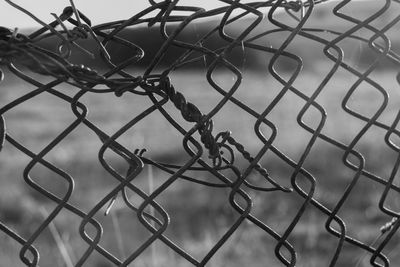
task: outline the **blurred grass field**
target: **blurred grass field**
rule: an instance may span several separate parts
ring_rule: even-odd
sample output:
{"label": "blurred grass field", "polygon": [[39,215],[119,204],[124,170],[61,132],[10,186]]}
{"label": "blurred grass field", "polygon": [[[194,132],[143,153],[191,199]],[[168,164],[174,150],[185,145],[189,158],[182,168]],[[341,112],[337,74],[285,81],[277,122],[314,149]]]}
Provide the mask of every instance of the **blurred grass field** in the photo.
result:
{"label": "blurred grass field", "polygon": [[[228,204],[229,191],[196,185],[184,180],[179,180],[156,199],[170,214],[171,220],[166,235],[198,259],[202,258],[239,216]],[[77,184],[70,202],[87,212],[101,199],[118,184],[100,165],[96,156],[102,142],[82,124],[44,158],[71,174]],[[21,175],[30,159],[6,142],[0,157],[0,221],[14,229],[24,238],[28,238],[44,220],[45,214],[55,209],[56,205],[27,186]],[[75,119],[68,104],[45,92],[6,113],[7,132],[31,150],[37,152],[42,149]],[[381,226],[392,219],[380,212],[377,204],[385,187],[363,176],[338,215],[346,222],[348,234],[368,244],[378,244]],[[182,136],[157,112],[153,113],[117,140],[130,149],[147,148],[146,157],[157,161],[181,164],[189,159],[182,146]],[[282,266],[273,253],[277,241],[247,221],[238,230],[206,266]],[[332,209],[355,174],[340,160],[344,152],[319,140],[312,150],[304,166],[315,177],[317,184],[315,199]],[[51,229],[46,230],[34,244],[41,254],[40,266],[68,266],[69,261],[75,263],[88,246],[80,237],[78,230],[81,219],[69,212],[63,210],[55,220]],[[327,216],[310,206],[288,239],[298,252],[298,266],[309,267],[328,266],[338,241],[327,233],[324,227]],[[322,132],[348,145],[365,124],[347,113],[341,107],[341,102],[356,78],[343,70],[339,70],[316,99],[327,111],[327,121]],[[95,216],[105,228],[101,245],[118,257],[125,258],[150,236],[132,211],[127,208],[119,197],[109,216],[103,216],[104,208]],[[119,98],[111,94],[89,94],[80,99],[89,109],[88,118],[108,134],[112,134],[152,104],[146,97],[130,94]],[[277,126],[278,132],[274,145],[293,160],[298,161],[312,135],[298,125],[295,119],[305,102],[289,91],[267,118]],[[296,194],[258,192],[244,188],[255,201],[252,213],[280,234],[288,227],[303,200]],[[250,70],[249,63],[242,61],[238,67],[244,74],[242,84],[234,96],[258,112],[262,112],[283,87],[265,69],[260,71]],[[208,113],[222,97],[207,82],[204,69],[174,71],[170,76],[175,88],[204,113]],[[215,132],[230,130],[232,134],[253,156],[262,146],[253,129],[256,119],[229,102],[214,118]],[[354,148],[365,156],[367,170],[387,180],[397,156],[384,142],[385,131],[373,126]],[[370,74],[390,95],[388,106],[378,121],[390,125],[396,117],[400,104],[400,94],[395,68],[383,68]],[[296,80],[294,86],[308,96],[312,94],[329,70],[333,63],[304,53],[306,68]],[[158,240],[130,266],[189,266],[187,262]],[[349,100],[349,106],[370,118],[382,103],[382,94],[363,82]],[[0,107],[35,88],[6,73],[6,78],[0,85]],[[286,186],[290,186],[290,175],[294,170],[272,153],[267,153],[260,161],[275,179]],[[18,257],[20,245],[0,232],[0,266],[23,266]],[[43,167],[37,166],[32,171],[33,179],[58,195],[63,195],[67,184]],[[146,166],[144,171],[133,183],[147,192],[152,191],[169,178],[169,175]],[[368,256],[360,249],[346,244],[336,266],[368,266]],[[399,239],[396,235],[384,251],[391,257],[393,266],[400,266]],[[345,53],[346,59],[357,65],[365,52],[362,45],[349,46]],[[229,72],[219,71],[214,74],[213,79],[224,88],[229,88],[235,78]],[[86,265],[103,267],[114,266],[95,252]],[[172,104],[168,103],[165,108],[188,131],[193,125],[183,120]],[[311,109],[303,118],[306,123],[315,126],[321,115]],[[118,171],[126,171],[126,163],[111,155],[107,158]],[[399,195],[391,194],[388,202],[394,211],[400,208]],[[78,90],[62,85],[55,89],[72,96]],[[206,174],[190,173],[197,178],[205,180],[214,179]],[[142,199],[132,194],[130,199],[139,206]],[[257,175],[251,175],[255,183],[263,184]],[[247,164],[237,155],[240,167],[244,168]],[[131,69],[132,74],[140,74],[144,69]],[[293,47],[297,49],[303,45],[301,38]],[[285,78],[290,71],[283,65]],[[265,136],[270,133],[266,127]],[[65,249],[63,257],[61,246]],[[153,187],[148,181],[153,180]]]}
{"label": "blurred grass field", "polygon": [[[166,233],[199,259],[205,254],[237,217],[228,203],[229,190],[214,189],[191,184],[181,179],[157,199],[171,216],[171,225]],[[117,184],[111,176],[104,171],[97,160],[97,154],[102,142],[84,126],[80,126],[53,151],[44,158],[70,173],[76,182],[76,187],[70,202],[87,211]],[[49,212],[55,207],[53,203],[31,189],[23,181],[22,172],[29,159],[6,143],[0,157],[1,172],[0,203],[0,220],[18,231],[23,236],[28,237],[44,219],[39,211],[42,206]],[[58,100],[52,95],[43,94],[8,112],[5,117],[9,134],[34,151],[39,151],[73,120],[68,104]],[[183,152],[181,137],[159,114],[153,114],[124,135],[120,142],[133,150],[144,147],[148,149],[146,156],[152,159],[174,163],[180,163],[188,158]],[[390,219],[378,211],[377,204],[384,187],[363,177],[340,214],[346,222],[350,233],[367,243],[371,243],[379,234],[379,228]],[[266,261],[272,266],[280,266],[273,254],[274,240],[249,223],[244,223],[208,266],[265,266]],[[318,142],[304,165],[315,177],[317,182],[316,200],[331,208],[337,202],[354,173],[345,167],[341,160],[342,151],[322,142]],[[325,216],[311,207],[294,231],[290,238],[299,254],[299,266],[326,266],[336,242],[324,229]],[[104,235],[101,244],[117,255],[128,255],[148,236],[131,211],[119,199],[112,211],[114,215],[105,217],[101,212],[96,216],[104,227]],[[133,95],[120,98],[114,96],[92,95],[81,100],[89,107],[89,118],[110,135],[151,104],[145,98]],[[340,71],[335,78],[342,82],[328,84],[318,101],[327,110],[328,120],[323,132],[347,145],[364,124],[340,109],[340,103],[354,78]],[[269,117],[278,126],[278,135],[274,145],[294,160],[298,159],[311,135],[297,125],[296,116],[304,103],[289,93]],[[261,193],[246,189],[255,201],[253,213],[278,232],[285,230],[302,200],[299,196],[282,193]],[[372,128],[355,148],[365,156],[367,169],[387,179],[397,156],[384,143],[384,131]],[[251,128],[256,120],[229,103],[215,118],[215,131],[231,130],[234,137],[245,145],[251,153],[255,153],[261,144]],[[207,84],[204,77],[196,72],[176,72],[172,78],[175,86],[205,113],[221,98]],[[270,76],[246,72],[238,97],[254,109],[260,111],[270,102],[280,87]],[[78,231],[80,218],[67,212],[62,212],[54,222],[74,262],[87,246],[80,238]],[[188,265],[159,241],[155,246],[157,256],[153,260],[151,249],[133,266],[165,266],[166,262],[178,266]],[[400,103],[393,72],[376,73],[375,77],[392,96],[389,106],[380,121],[390,123],[396,115]],[[35,242],[42,256],[40,266],[54,266],[54,260],[59,260],[58,266],[63,266],[64,262],[56,245],[52,234],[48,232]],[[261,161],[275,179],[286,185],[290,185],[289,179],[292,169],[276,157],[268,153]],[[43,168],[37,167],[32,172],[35,180],[57,194],[62,195],[66,188],[63,182]],[[380,99],[371,88],[362,85],[354,100],[358,109],[367,112],[380,105]],[[2,266],[18,266],[18,245],[3,234],[1,252]],[[27,85],[6,79],[2,85],[8,90],[1,90],[1,105],[33,89]],[[309,72],[303,74],[296,87],[309,95],[318,83],[319,75]],[[354,266],[356,261],[366,255],[353,247],[345,247],[340,266]],[[134,183],[148,192],[148,169]],[[155,188],[168,178],[167,174],[153,170]],[[88,262],[88,266],[112,266],[99,256]],[[228,73],[220,73],[214,78],[222,84],[227,84],[233,79]],[[171,104],[166,109],[189,129],[190,125],[185,125]],[[127,167],[120,160],[114,159],[113,167],[122,170]],[[400,207],[399,196],[394,195],[390,202],[395,209]],[[305,117],[308,122],[316,122],[318,116],[311,114]],[[118,241],[116,231],[122,231],[123,242]],[[393,241],[391,254],[395,253],[397,246]],[[65,92],[75,89],[64,87],[58,89]],[[195,174],[195,178],[210,179],[200,174]],[[132,196],[136,203],[140,203],[140,198]]]}

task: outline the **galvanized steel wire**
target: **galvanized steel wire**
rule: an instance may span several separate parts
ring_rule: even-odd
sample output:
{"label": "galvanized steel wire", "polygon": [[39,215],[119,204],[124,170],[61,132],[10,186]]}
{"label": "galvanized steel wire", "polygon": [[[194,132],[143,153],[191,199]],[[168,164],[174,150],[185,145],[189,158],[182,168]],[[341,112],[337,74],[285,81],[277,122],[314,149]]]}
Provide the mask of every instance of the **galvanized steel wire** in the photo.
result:
{"label": "galvanized steel wire", "polygon": [[[149,7],[126,19],[95,25],[72,3],[51,23],[45,23],[12,1],[5,1],[36,20],[41,28],[27,35],[4,27],[0,27],[0,64],[9,70],[6,75],[13,75],[35,87],[35,89],[1,107],[0,134],[2,147],[6,142],[31,159],[23,174],[26,185],[57,205],[29,238],[25,238],[0,220],[0,230],[20,244],[20,259],[27,266],[40,266],[39,252],[34,243],[62,210],[67,210],[81,218],[79,233],[88,246],[74,265],[81,266],[94,254],[101,254],[111,265],[128,266],[158,239],[188,262],[186,266],[205,266],[209,261],[243,223],[247,222],[275,240],[275,257],[285,266],[296,266],[298,253],[289,238],[308,208],[315,208],[326,217],[325,230],[337,240],[330,256],[330,266],[337,266],[338,259],[347,245],[358,247],[367,253],[371,266],[391,266],[388,257],[383,251],[396,234],[400,224],[400,213],[387,207],[385,203],[389,194],[399,194],[400,188],[394,183],[400,163],[400,148],[392,140],[394,136],[400,137],[397,125],[400,119],[400,110],[391,125],[378,120],[387,106],[389,96],[384,88],[372,78],[371,74],[383,60],[389,60],[398,67],[400,63],[399,56],[391,48],[390,38],[384,34],[397,26],[400,14],[381,28],[377,28],[371,23],[400,1],[396,0],[381,1],[381,8],[362,20],[357,19],[342,11],[351,1],[337,1],[332,11],[338,20],[345,20],[354,25],[343,32],[322,28],[308,28],[305,23],[312,16],[315,6],[329,1],[294,1],[274,0],[243,3],[237,0],[221,0],[223,7],[207,10],[197,6],[184,6],[177,0],[149,1]],[[197,259],[165,235],[170,219],[168,212],[157,201],[158,196],[182,178],[197,185],[231,190],[227,200],[238,216],[227,231],[202,259]],[[79,127],[84,125],[98,137],[102,145],[98,152],[98,159],[104,169],[120,183],[87,212],[69,202],[74,189],[74,177],[46,159],[46,155]],[[70,105],[70,111],[76,119],[40,151],[33,151],[13,137],[7,130],[7,113],[21,104],[42,94],[50,94]],[[179,166],[153,161],[140,147],[133,151],[116,140],[155,112],[159,112],[180,133],[183,147],[189,157]],[[347,231],[345,222],[338,214],[361,179],[368,179],[383,186],[379,203],[380,211],[394,219],[382,227],[382,239],[376,244],[367,244],[353,236]],[[271,55],[267,72],[282,85],[279,93],[261,113],[234,97],[241,84],[243,73],[226,58],[232,51],[239,46]],[[102,224],[94,217],[106,208],[108,213],[111,208],[110,204],[121,191],[126,205],[151,235],[142,245],[125,258],[118,257],[101,246]],[[316,178],[303,166],[316,142],[325,142],[341,150],[343,164],[355,174],[334,207],[328,207],[315,198]],[[350,72],[357,80],[347,91],[342,103],[343,110],[364,123],[363,127],[348,145],[331,137],[323,131],[327,116],[326,110],[316,99],[339,69]],[[152,100],[153,105],[134,117],[125,125],[110,135],[86,118],[90,107],[81,102],[81,97],[100,93],[104,98],[121,97],[131,94]],[[298,161],[291,159],[273,143],[279,131],[268,116],[287,93],[294,94],[306,102],[297,117],[297,124],[312,135]],[[192,62],[203,60],[204,55],[211,59],[206,72],[208,84],[222,96],[217,105],[206,113],[189,100],[170,79],[171,73]],[[302,58],[286,49],[297,36],[320,44],[326,57],[333,63],[317,89],[310,96],[297,89],[294,84],[303,66]],[[267,194],[277,191],[300,196],[304,200],[295,214],[290,214],[291,223],[281,232],[252,213],[253,200],[247,190],[253,190]],[[235,132],[215,132],[213,119],[228,101],[255,119],[254,131],[263,145],[255,156],[235,138]],[[365,169],[365,157],[355,148],[359,141],[374,126],[385,132],[385,144],[398,155],[389,177],[382,177]],[[145,56],[145,49],[118,35],[131,26],[158,27],[164,42],[141,76],[133,76],[129,70]],[[366,44],[377,56],[366,70],[361,71],[344,62],[341,40],[355,39]],[[348,104],[360,83],[367,83],[380,93],[383,100],[373,115],[369,116],[352,109]],[[106,70],[70,63],[69,58],[73,49],[84,50],[76,41],[91,38],[95,42]],[[169,174],[169,178],[150,194],[131,183],[148,164]],[[32,169],[38,165],[43,166],[67,183],[68,188],[62,197],[54,195],[42,184],[37,183],[31,176]],[[218,25],[193,44],[176,39],[182,30],[204,18],[218,19]],[[270,152],[293,169],[286,184],[274,178],[260,160]],[[115,63],[107,50],[110,44],[129,48],[134,54],[123,62]],[[253,22],[234,37],[225,32],[226,26],[252,13]],[[235,78],[231,88],[223,88],[213,79],[213,73],[221,66]],[[110,149],[130,167],[125,176],[115,171],[105,155]],[[256,41],[275,32],[284,32],[288,34],[279,47],[264,46]],[[179,47],[186,50],[171,66],[159,66],[169,47]],[[283,58],[291,59],[293,70],[288,80],[276,70],[276,63]],[[182,118],[193,126],[187,131],[163,106],[172,103]],[[214,33],[227,45],[214,51],[202,45]],[[277,20],[275,14],[283,9],[297,22],[294,27]],[[320,120],[315,127],[304,122],[304,118],[311,109],[320,113]],[[57,51],[51,51],[39,46],[40,40],[52,37],[59,45]],[[277,28],[254,35],[254,29],[266,19]],[[68,84],[80,90],[71,97],[56,88],[59,84]],[[206,182],[191,175],[197,172],[206,172],[214,178],[214,182]],[[248,177],[254,171],[264,179],[263,186],[252,183]],[[139,196],[143,201],[138,208],[130,202],[128,192]],[[54,78],[49,83],[28,75],[32,72]],[[364,28],[374,34],[371,38],[359,37],[356,32]],[[249,163],[243,171],[237,164],[238,155]],[[336,37],[328,41],[318,33],[328,33]],[[88,226],[96,230],[95,235],[87,233]],[[145,212],[150,207],[155,210],[156,215]],[[66,22],[75,26],[72,30],[65,27]],[[272,133],[268,136],[264,135],[266,126]],[[267,15],[260,9],[269,7]],[[146,16],[154,11],[158,14],[150,17]],[[173,31],[166,29],[170,25],[174,25]],[[234,178],[226,175],[228,169]],[[396,80],[400,84],[400,73]]]}

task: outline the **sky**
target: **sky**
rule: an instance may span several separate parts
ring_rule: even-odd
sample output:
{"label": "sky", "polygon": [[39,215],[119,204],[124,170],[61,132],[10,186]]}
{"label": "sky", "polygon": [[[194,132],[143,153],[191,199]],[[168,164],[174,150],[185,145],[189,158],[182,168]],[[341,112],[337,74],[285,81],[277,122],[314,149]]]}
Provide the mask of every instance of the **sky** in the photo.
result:
{"label": "sky", "polygon": [[[148,0],[74,0],[75,6],[84,14],[91,19],[93,24],[98,24],[104,22],[128,18],[149,6]],[[49,14],[52,13],[60,14],[65,7],[70,5],[70,0],[13,0],[13,2],[21,6],[29,11],[42,20],[47,23],[53,21],[54,17]],[[0,26],[4,26],[10,28],[34,27],[39,26],[36,22],[26,15],[12,7],[5,0],[0,0]],[[182,0],[179,2],[183,5],[188,5],[199,4],[206,9],[215,8],[215,7],[224,5],[223,3],[215,0]]]}
{"label": "sky", "polygon": [[[134,15],[149,6],[148,0],[73,0],[76,7],[91,20],[93,25],[116,20],[126,19]],[[67,6],[70,6],[70,0],[10,0],[29,11],[46,23],[54,21],[54,18],[51,13],[61,14],[63,9]],[[10,28],[26,28],[39,27],[39,24],[25,14],[11,6],[4,0],[0,0],[0,26],[4,26]],[[205,8],[206,10],[227,5],[220,0],[180,0],[179,5],[196,5]],[[253,2],[257,0],[241,0],[241,3]],[[154,0],[157,2],[161,2],[161,0]],[[328,0],[331,1],[338,1],[336,0]],[[304,2],[308,0],[301,0]]]}

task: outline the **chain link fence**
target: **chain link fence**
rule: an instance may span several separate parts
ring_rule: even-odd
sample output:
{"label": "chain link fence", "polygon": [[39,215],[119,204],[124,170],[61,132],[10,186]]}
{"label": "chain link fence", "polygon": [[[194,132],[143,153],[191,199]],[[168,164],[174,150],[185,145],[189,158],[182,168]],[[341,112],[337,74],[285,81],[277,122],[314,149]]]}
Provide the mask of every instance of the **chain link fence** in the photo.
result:
{"label": "chain link fence", "polygon": [[[18,266],[7,262],[5,255],[10,253],[26,266],[383,266],[400,265],[398,238],[400,200],[397,173],[400,164],[398,123],[400,119],[398,87],[400,82],[398,44],[399,1],[288,1],[278,0],[251,2],[224,0],[218,1],[220,7],[207,10],[178,0],[150,1],[148,7],[128,18],[96,25],[73,2],[60,14],[53,14],[54,21],[47,24],[11,0],[5,2],[35,20],[39,28],[27,33],[0,27],[1,98],[0,123],[2,184],[0,218],[2,256],[0,266]],[[155,52],[141,43],[147,32],[155,29],[160,44]],[[7,200],[10,180],[18,185],[18,195]],[[69,164],[62,163],[62,155],[71,150],[75,153]],[[188,41],[184,32],[195,30],[203,25]],[[136,29],[142,29],[136,41],[131,41]],[[73,147],[73,138],[86,138]],[[28,139],[35,134],[42,136],[33,142]],[[217,48],[210,45],[209,40],[218,40]],[[138,145],[131,139],[147,139]],[[116,51],[124,51],[117,61]],[[25,119],[21,119],[15,112],[22,112]],[[120,111],[115,117],[110,117],[115,110]]]}

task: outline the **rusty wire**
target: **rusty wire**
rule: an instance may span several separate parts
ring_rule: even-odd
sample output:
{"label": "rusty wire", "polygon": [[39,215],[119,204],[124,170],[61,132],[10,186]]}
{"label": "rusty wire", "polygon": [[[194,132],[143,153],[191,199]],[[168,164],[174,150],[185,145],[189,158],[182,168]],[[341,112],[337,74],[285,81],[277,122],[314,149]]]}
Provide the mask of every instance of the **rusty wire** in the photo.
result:
{"label": "rusty wire", "polygon": [[[400,137],[397,125],[400,119],[400,110],[391,125],[378,121],[388,103],[388,92],[370,76],[382,60],[388,60],[399,66],[399,55],[392,50],[390,40],[384,33],[396,26],[400,15],[379,29],[372,25],[373,21],[400,1],[394,0],[382,1],[381,9],[374,11],[371,16],[360,20],[341,11],[352,1],[337,1],[332,11],[338,20],[345,20],[353,24],[344,33],[327,28],[308,28],[306,22],[313,14],[315,6],[329,1],[293,1],[275,0],[243,3],[235,0],[221,0],[225,7],[209,10],[196,6],[182,6],[178,0],[149,1],[149,7],[127,19],[95,25],[72,3],[59,15],[53,14],[55,21],[47,24],[11,1],[6,2],[35,19],[41,28],[27,35],[2,27],[0,29],[0,64],[9,70],[6,75],[13,75],[37,88],[0,108],[1,148],[6,142],[31,159],[22,173],[26,184],[57,205],[41,224],[27,239],[0,220],[0,230],[21,245],[20,259],[27,266],[40,266],[39,252],[34,243],[64,209],[81,218],[79,233],[88,246],[74,265],[83,266],[93,254],[101,254],[111,265],[128,266],[158,239],[183,258],[189,266],[205,266],[243,223],[247,221],[275,240],[275,257],[285,266],[296,266],[298,256],[297,249],[290,241],[293,232],[308,209],[314,208],[326,216],[325,227],[327,232],[338,240],[332,249],[328,266],[336,266],[346,246],[354,246],[366,252],[371,266],[390,266],[390,260],[383,250],[390,244],[400,226],[399,213],[385,205],[389,193],[399,194],[400,188],[394,183],[400,160],[398,156],[389,177],[384,178],[366,169],[364,156],[355,147],[372,126],[385,131],[385,144],[398,155],[400,148],[392,141],[394,136]],[[169,213],[157,202],[159,195],[181,179],[197,185],[230,190],[228,201],[238,216],[224,234],[202,259],[198,259],[179,246],[165,234],[170,222]],[[83,124],[99,138],[102,145],[98,152],[98,158],[103,168],[120,183],[87,212],[69,202],[74,189],[74,178],[68,173],[45,159],[46,155]],[[7,113],[21,104],[42,94],[50,94],[69,104],[75,119],[40,152],[32,151],[6,131]],[[116,141],[155,111],[159,112],[182,136],[182,144],[189,158],[179,165],[157,162],[146,156],[145,150],[132,150]],[[360,180],[365,178],[383,186],[379,202],[379,210],[393,219],[381,227],[382,237],[379,243],[368,244],[347,232],[345,221],[338,215]],[[271,55],[267,70],[282,86],[279,93],[261,113],[234,97],[243,80],[243,73],[226,58],[232,51],[239,46]],[[102,238],[102,224],[94,217],[106,208],[106,215],[112,210],[113,202],[120,192],[126,205],[151,235],[142,245],[125,258],[118,257],[100,245]],[[318,181],[304,165],[315,144],[323,141],[341,150],[343,164],[355,174],[334,206],[329,208],[314,197]],[[327,117],[325,109],[316,99],[340,68],[351,73],[358,80],[347,90],[342,102],[343,110],[364,123],[363,127],[348,145],[323,132]],[[153,104],[117,131],[110,135],[86,118],[89,107],[79,100],[89,94],[101,94],[105,97],[123,97],[127,94],[133,94],[137,97],[150,99]],[[276,106],[290,92],[306,102],[297,116],[297,124],[312,135],[298,160],[291,159],[274,144],[279,131],[269,116]],[[210,59],[206,74],[207,81],[222,97],[214,108],[206,113],[190,101],[170,79],[171,73],[192,62],[202,60],[205,55]],[[328,73],[310,97],[294,86],[303,66],[302,58],[286,49],[298,36],[320,44],[325,55],[333,64]],[[279,231],[252,213],[254,202],[247,190],[268,193],[277,191],[289,195],[295,194],[304,199],[296,213],[288,215],[291,219],[284,231]],[[255,119],[254,131],[263,145],[256,155],[251,155],[245,145],[239,142],[231,131],[215,132],[213,119],[229,101]],[[144,57],[146,50],[119,35],[126,28],[141,25],[148,27],[159,27],[164,42],[140,76],[130,75],[130,69]],[[344,62],[341,40],[355,39],[368,45],[376,55],[376,60],[363,72]],[[360,83],[367,83],[380,93],[383,100],[373,116],[368,116],[352,109],[348,104]],[[55,195],[31,178],[31,171],[38,163],[68,183],[68,189],[62,197]],[[90,38],[96,43],[97,51],[107,69],[96,70],[89,66],[73,64],[68,59],[75,48],[94,57],[92,53],[79,45],[77,41]],[[143,171],[145,165],[151,165],[169,174],[169,178],[149,195],[131,182]],[[204,18],[213,18],[219,21],[218,25],[193,44],[176,39],[185,28]],[[262,165],[261,160],[268,153],[272,153],[292,169],[291,177],[283,184],[269,173],[268,166]],[[107,49],[111,44],[130,48],[134,55],[119,63],[114,62]],[[221,88],[212,76],[221,65],[235,77],[231,88]],[[251,13],[253,22],[234,37],[227,34],[224,28]],[[256,41],[275,32],[287,32],[286,38],[279,47],[265,46]],[[115,170],[104,154],[111,150],[130,167],[125,176]],[[170,47],[179,47],[186,50],[171,66],[163,67],[160,63]],[[277,61],[287,57],[292,63],[294,70],[288,80],[276,70]],[[202,45],[213,33],[226,43],[224,47],[214,50]],[[182,118],[193,126],[189,130],[185,129],[164,106],[172,103]],[[287,25],[276,19],[275,13],[283,9],[297,22],[295,26]],[[316,127],[306,124],[304,117],[310,109],[319,111],[320,119]],[[40,47],[40,40],[54,37],[58,46],[55,52]],[[75,95],[70,96],[56,89],[57,85],[66,83],[80,90]],[[266,19],[275,26],[275,30],[254,33],[254,29]],[[213,178],[213,183],[190,176],[189,172],[208,172]],[[55,78],[46,84],[29,76],[29,71]],[[128,192],[137,195],[144,201],[137,207],[129,201]],[[252,183],[249,177],[254,171],[263,178],[263,183]],[[374,33],[371,38],[356,35],[361,28]],[[238,165],[239,156],[248,163],[244,171]],[[318,33],[328,33],[335,37],[331,40],[322,38]],[[95,235],[87,233],[89,225],[95,229]],[[266,137],[263,131],[267,126],[272,134]],[[269,7],[267,17],[260,9],[265,7]],[[167,26],[174,24],[173,31],[167,31]],[[176,11],[185,11],[184,15],[174,15]],[[150,207],[155,210],[156,215],[147,212]],[[75,28],[67,29],[66,23],[72,24]],[[155,16],[146,16],[155,12]]]}

